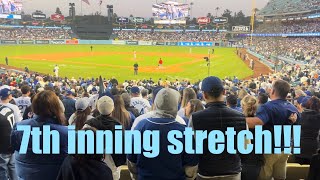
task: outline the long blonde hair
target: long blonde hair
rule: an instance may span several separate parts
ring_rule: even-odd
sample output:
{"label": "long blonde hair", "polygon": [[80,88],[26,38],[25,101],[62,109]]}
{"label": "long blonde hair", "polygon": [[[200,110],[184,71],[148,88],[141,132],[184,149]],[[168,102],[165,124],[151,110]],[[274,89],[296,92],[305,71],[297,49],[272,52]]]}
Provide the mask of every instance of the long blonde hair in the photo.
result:
{"label": "long blonde hair", "polygon": [[114,109],[111,115],[112,117],[116,118],[121,125],[123,125],[124,129],[127,129],[130,125],[131,123],[130,114],[125,108],[124,101],[121,95],[115,95],[114,98]]}
{"label": "long blonde hair", "polygon": [[250,95],[246,95],[241,101],[241,105],[243,112],[246,117],[254,117],[257,110],[258,104],[258,102],[256,98],[255,97]]}

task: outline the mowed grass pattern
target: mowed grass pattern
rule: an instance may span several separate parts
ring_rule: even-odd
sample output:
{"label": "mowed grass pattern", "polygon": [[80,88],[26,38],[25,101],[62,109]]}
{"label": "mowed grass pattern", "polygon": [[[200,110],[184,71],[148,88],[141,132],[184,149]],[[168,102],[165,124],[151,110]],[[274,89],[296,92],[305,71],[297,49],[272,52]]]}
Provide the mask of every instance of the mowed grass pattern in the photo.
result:
{"label": "mowed grass pattern", "polygon": [[[192,53],[190,53],[190,47],[158,46],[144,46],[98,45],[93,45],[93,53],[90,49],[90,45],[25,45],[21,46],[1,46],[1,54],[3,61],[0,63],[5,63],[4,58],[6,55],[9,59],[9,65],[21,68],[28,66],[30,70],[48,74],[53,74],[53,68],[56,63],[60,68],[59,74],[62,78],[63,76],[79,78],[78,77],[88,78],[101,76],[107,78],[114,77],[121,81],[132,79],[147,79],[151,77],[155,80],[168,78],[169,80],[180,79],[188,79],[194,82],[200,79],[207,77],[208,73],[207,62],[202,58],[208,56],[208,47],[192,47]],[[215,53],[213,59],[211,56],[211,64],[210,75],[214,75],[223,78],[227,76],[242,78],[248,77],[253,74],[252,70],[248,68],[236,54],[234,48],[215,48]],[[137,76],[133,76],[133,65],[136,61],[139,65],[142,72]],[[162,70],[157,69],[159,57],[163,59],[164,63]],[[135,60],[133,56],[133,51],[137,51],[137,59]]]}

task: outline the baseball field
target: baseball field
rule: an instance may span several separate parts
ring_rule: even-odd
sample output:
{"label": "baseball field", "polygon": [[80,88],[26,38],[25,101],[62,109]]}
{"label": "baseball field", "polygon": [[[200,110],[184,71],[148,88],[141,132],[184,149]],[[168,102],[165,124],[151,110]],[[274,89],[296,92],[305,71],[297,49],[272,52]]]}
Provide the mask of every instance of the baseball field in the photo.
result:
{"label": "baseball field", "polygon": [[[208,56],[208,47],[191,47],[155,46],[93,45],[93,50],[90,49],[90,45],[23,45],[21,46],[1,46],[1,64],[5,63],[4,58],[6,55],[9,59],[9,65],[22,69],[28,65],[29,71],[35,71],[48,74],[54,74],[53,69],[56,64],[60,67],[59,76],[64,78],[64,76],[77,78],[79,77],[88,78],[101,76],[107,78],[114,77],[121,81],[129,79],[138,79],[151,78],[156,79],[160,78],[172,80],[177,79],[188,79],[192,81],[196,81],[202,79],[208,75],[207,61],[203,58]],[[223,78],[227,76],[236,76],[239,78],[244,78],[252,75],[253,71],[237,56],[234,48],[215,48],[215,52],[211,57],[210,75],[215,75]],[[136,62],[139,64],[139,75],[134,77],[133,66]],[[157,63],[161,57],[163,61],[163,66],[159,68]],[[134,51],[136,51],[136,58],[134,58]]]}

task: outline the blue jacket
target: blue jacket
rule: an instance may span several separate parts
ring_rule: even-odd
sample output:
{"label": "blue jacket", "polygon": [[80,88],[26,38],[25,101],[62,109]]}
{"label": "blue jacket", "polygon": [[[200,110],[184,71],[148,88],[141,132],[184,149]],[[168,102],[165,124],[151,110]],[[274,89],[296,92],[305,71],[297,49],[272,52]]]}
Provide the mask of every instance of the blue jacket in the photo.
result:
{"label": "blue jacket", "polygon": [[[16,160],[15,164],[17,173],[17,175],[20,179],[27,180],[55,180],[58,174],[61,165],[67,155],[68,147],[68,131],[67,127],[58,124],[54,119],[48,118],[41,122],[39,117],[32,118],[34,119],[25,120],[14,125],[13,130],[11,136],[11,143],[15,152],[15,156]],[[60,155],[46,155],[34,154],[32,151],[32,136],[30,136],[27,153],[25,154],[19,154],[21,144],[23,135],[23,131],[18,131],[17,128],[18,125],[30,125],[32,129],[34,127],[38,127],[42,128],[43,125],[49,125],[51,130],[57,130],[60,135]],[[40,143],[40,149],[42,149],[42,145]],[[40,141],[42,138],[40,136]]]}
{"label": "blue jacket", "polygon": [[[184,151],[180,154],[176,154],[176,155],[169,153],[167,147],[172,144],[168,141],[167,136],[170,130],[175,130],[183,132],[186,128],[173,119],[155,118],[153,119],[146,119],[139,122],[135,129],[140,131],[142,133],[147,130],[156,130],[160,131],[160,150],[159,155],[155,158],[148,158],[141,154],[129,154],[127,158],[130,162],[135,164],[138,172],[137,176],[139,180],[164,180],[169,179],[182,180],[186,180],[185,168],[186,166],[191,167],[195,167],[198,163],[198,159],[196,155],[186,154]],[[183,136],[183,138],[179,138],[179,141],[185,144],[185,140]]]}

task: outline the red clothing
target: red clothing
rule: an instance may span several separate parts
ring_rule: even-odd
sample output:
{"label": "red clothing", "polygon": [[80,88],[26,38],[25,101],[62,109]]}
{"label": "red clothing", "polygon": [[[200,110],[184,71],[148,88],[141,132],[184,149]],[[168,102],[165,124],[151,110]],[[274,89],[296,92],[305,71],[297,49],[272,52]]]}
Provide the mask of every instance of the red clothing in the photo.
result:
{"label": "red clothing", "polygon": [[160,65],[164,64],[163,63],[162,59],[160,59],[159,62]]}

